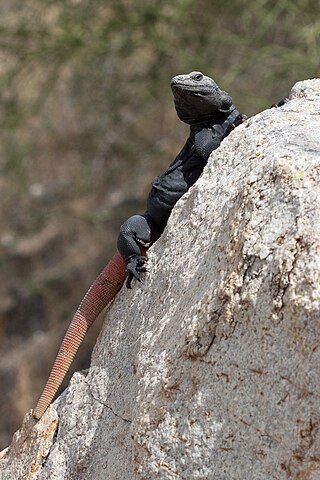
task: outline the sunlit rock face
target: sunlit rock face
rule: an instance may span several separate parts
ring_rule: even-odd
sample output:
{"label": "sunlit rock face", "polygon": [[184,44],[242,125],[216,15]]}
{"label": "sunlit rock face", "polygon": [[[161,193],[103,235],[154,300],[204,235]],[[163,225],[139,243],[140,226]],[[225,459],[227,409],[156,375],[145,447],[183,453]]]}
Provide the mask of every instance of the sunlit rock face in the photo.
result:
{"label": "sunlit rock face", "polygon": [[[230,134],[212,155],[202,177],[177,204],[162,237],[149,252],[149,270],[142,285],[136,285],[132,291],[123,289],[109,309],[104,326],[95,348],[89,371],[75,374],[69,387],[38,424],[27,417],[22,428],[0,460],[0,478],[121,480],[154,479],[223,480],[318,479],[320,475],[320,444],[319,421],[320,399],[320,134],[320,79],[296,83],[287,102],[281,107],[267,110],[245,122]],[[54,434],[59,413],[58,429]]]}

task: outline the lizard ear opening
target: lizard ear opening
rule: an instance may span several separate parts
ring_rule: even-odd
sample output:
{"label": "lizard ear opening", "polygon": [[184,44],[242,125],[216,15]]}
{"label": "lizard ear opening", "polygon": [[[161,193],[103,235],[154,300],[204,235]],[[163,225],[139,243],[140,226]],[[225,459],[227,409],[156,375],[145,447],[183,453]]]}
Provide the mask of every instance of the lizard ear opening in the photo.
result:
{"label": "lizard ear opening", "polygon": [[233,101],[229,94],[228,93],[224,91],[220,91],[219,99],[216,106],[218,111],[224,112],[228,112],[233,103]]}

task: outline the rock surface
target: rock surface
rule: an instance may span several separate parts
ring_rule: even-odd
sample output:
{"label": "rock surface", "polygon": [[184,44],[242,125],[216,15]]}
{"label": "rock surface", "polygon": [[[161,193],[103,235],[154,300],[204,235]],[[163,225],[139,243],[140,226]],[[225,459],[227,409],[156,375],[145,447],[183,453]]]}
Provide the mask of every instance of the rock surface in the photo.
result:
{"label": "rock surface", "polygon": [[[82,480],[90,478],[96,480],[144,479],[221,480],[315,480],[320,478],[320,206],[320,79],[297,83],[284,107],[264,111],[236,129],[213,154],[202,177],[176,206],[163,236],[150,251],[149,273],[142,286],[131,291],[123,289],[108,310],[105,324],[95,348],[89,371],[75,374],[68,388],[37,424],[28,416],[9,449],[1,454],[0,479]],[[59,417],[58,431],[54,435],[58,411]]]}

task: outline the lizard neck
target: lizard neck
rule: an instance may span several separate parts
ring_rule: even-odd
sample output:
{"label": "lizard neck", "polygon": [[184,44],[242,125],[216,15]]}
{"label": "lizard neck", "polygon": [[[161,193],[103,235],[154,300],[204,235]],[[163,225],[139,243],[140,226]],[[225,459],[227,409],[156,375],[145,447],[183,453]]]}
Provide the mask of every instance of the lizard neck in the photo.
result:
{"label": "lizard neck", "polygon": [[222,124],[235,109],[236,108],[233,104],[227,111],[217,111],[209,115],[208,115],[191,120],[193,121],[188,122],[190,126],[190,132],[193,131],[196,133],[202,129],[205,128],[209,128],[216,124]]}

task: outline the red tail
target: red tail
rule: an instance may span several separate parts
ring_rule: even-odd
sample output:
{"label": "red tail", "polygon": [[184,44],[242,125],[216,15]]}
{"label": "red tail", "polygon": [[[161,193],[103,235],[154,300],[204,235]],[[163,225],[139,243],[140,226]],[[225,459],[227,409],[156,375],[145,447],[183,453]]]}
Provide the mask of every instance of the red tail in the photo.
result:
{"label": "red tail", "polygon": [[40,419],[51,402],[62,382],[75,356],[77,351],[85,336],[89,328],[100,313],[114,297],[121,288],[127,275],[125,263],[118,250],[110,261],[95,280],[85,295],[75,314],[71,323],[64,337],[50,374],[49,378],[41,395],[36,407],[33,412],[33,417],[38,420]]}

